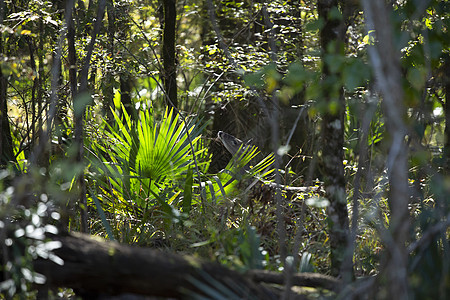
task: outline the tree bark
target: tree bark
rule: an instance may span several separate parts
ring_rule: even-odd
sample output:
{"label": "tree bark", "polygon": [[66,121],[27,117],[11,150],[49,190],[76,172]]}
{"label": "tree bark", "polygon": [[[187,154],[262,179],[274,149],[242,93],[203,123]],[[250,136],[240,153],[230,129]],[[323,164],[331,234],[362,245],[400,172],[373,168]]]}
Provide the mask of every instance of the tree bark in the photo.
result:
{"label": "tree bark", "polygon": [[[386,120],[387,131],[391,139],[389,153],[387,160],[387,168],[389,183],[388,199],[391,212],[389,232],[380,233],[386,248],[384,260],[381,266],[380,278],[385,281],[388,291],[383,291],[388,298],[403,299],[409,299],[409,290],[407,274],[408,255],[406,245],[408,240],[410,224],[408,208],[409,199],[407,146],[405,142],[405,136],[407,132],[405,121],[407,117],[407,112],[404,103],[404,94],[402,85],[400,63],[400,51],[395,46],[390,17],[391,11],[384,0],[363,0],[363,4],[367,27],[368,31],[375,30],[377,44],[369,48],[369,54],[376,81],[377,87],[383,98],[382,106]],[[383,293],[378,296],[383,297]]]}
{"label": "tree bark", "polygon": [[163,83],[165,91],[165,100],[168,107],[173,107],[178,108],[176,74],[176,54],[175,50],[176,32],[176,0],[163,0],[164,10],[164,21],[163,44],[162,50],[163,64]]}
{"label": "tree bark", "polygon": [[[323,96],[326,103],[326,110],[323,116],[323,127],[322,132],[323,144],[322,153],[324,180],[326,195],[330,202],[328,209],[328,226],[330,237],[331,265],[331,274],[334,276],[351,273],[352,266],[343,266],[348,242],[349,232],[349,224],[347,206],[347,199],[345,189],[344,167],[343,163],[344,155],[343,147],[344,143],[344,122],[345,104],[342,87],[338,81],[331,82],[334,74],[331,71],[326,58],[328,54],[344,55],[343,50],[344,46],[345,26],[341,19],[335,17],[331,17],[331,10],[338,10],[338,0],[322,0],[318,2],[318,13],[325,23],[320,33],[322,54],[324,92]],[[350,270],[344,270],[343,267]]]}

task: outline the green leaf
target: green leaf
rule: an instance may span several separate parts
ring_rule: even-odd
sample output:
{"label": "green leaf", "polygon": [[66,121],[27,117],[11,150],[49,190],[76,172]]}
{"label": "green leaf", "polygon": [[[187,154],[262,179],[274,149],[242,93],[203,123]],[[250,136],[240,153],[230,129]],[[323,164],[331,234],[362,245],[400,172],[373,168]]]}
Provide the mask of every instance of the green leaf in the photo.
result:
{"label": "green leaf", "polygon": [[91,196],[94,201],[96,207],[103,225],[104,226],[107,233],[109,239],[113,241],[115,240],[112,231],[111,227],[109,223],[106,218],[104,211],[96,195],[97,193],[94,192],[90,189],[89,188]]}
{"label": "green leaf", "polygon": [[306,23],[305,27],[306,31],[313,31],[320,30],[324,27],[325,23],[323,19],[324,18],[317,18],[319,19],[315,19]]}
{"label": "green leaf", "polygon": [[311,77],[309,71],[306,70],[301,63],[297,62],[291,64],[288,69],[288,72],[286,76],[283,81],[289,86],[294,88],[296,92],[298,92],[302,90],[305,84]]}
{"label": "green leaf", "polygon": [[420,90],[425,86],[426,76],[426,70],[423,68],[409,68],[407,74],[407,79],[416,90]]}
{"label": "green leaf", "polygon": [[375,30],[370,30],[363,38],[363,43],[367,45],[374,45],[375,43]]}
{"label": "green leaf", "polygon": [[306,251],[302,253],[302,255],[299,268],[299,272],[314,272],[314,267],[312,263],[311,262],[312,254]]}
{"label": "green leaf", "polygon": [[[200,155],[206,149],[197,145],[200,140],[201,130],[205,127],[197,125],[198,118],[186,123],[179,121],[179,116],[171,110],[166,110],[161,120],[156,120],[149,110],[140,110],[137,120],[132,120],[122,105],[121,109],[122,117],[112,110],[115,121],[115,126],[109,126],[105,119],[104,122],[108,129],[106,134],[110,142],[108,146],[98,150],[108,153],[113,164],[104,163],[103,174],[121,178],[117,180],[112,178],[113,185],[120,193],[133,196],[140,205],[145,206],[149,202],[143,200],[148,197],[153,198],[153,194],[157,194],[178,182],[186,179],[186,175],[194,162],[194,155]],[[200,167],[205,163],[196,163]]]}
{"label": "green leaf", "polygon": [[342,20],[343,17],[341,13],[337,7],[335,5],[329,12],[329,18],[332,20]]}
{"label": "green leaf", "polygon": [[81,116],[84,112],[86,108],[86,106],[90,104],[92,102],[91,95],[88,93],[82,93],[75,98],[73,102],[74,114],[77,116]]}
{"label": "green leaf", "polygon": [[219,186],[220,192],[221,190],[222,196],[224,196],[225,198],[226,194],[224,188],[221,181],[220,181],[219,177],[215,175],[214,177],[213,175],[213,178],[218,186]]}
{"label": "green leaf", "polygon": [[359,59],[350,59],[343,69],[343,76],[344,84],[345,88],[351,91],[359,87],[365,86],[367,82],[370,78],[370,70],[369,66]]}
{"label": "green leaf", "polygon": [[247,86],[258,88],[263,88],[265,84],[263,77],[263,73],[261,70],[256,72],[246,74],[244,77],[244,81]]}

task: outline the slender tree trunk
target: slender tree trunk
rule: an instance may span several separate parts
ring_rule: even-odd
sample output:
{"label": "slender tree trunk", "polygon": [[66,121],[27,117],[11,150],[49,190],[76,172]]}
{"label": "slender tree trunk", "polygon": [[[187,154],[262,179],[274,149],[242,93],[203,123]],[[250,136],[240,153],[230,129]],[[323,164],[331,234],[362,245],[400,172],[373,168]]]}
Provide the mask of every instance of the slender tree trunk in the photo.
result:
{"label": "slender tree trunk", "polygon": [[[114,77],[112,73],[112,68],[105,68],[105,71],[102,82],[102,89],[103,97],[102,106],[103,114],[106,118],[107,122],[111,125],[113,123],[114,119],[111,109],[113,105],[114,94],[113,90],[114,84]],[[115,55],[114,38],[116,30],[115,21],[115,11],[114,4],[109,0],[106,7],[107,11],[108,24],[107,31],[108,39],[107,50],[108,54],[112,57]]]}
{"label": "slender tree trunk", "polygon": [[[345,189],[344,167],[343,163],[344,155],[343,149],[344,141],[344,122],[345,104],[342,87],[337,82],[329,83],[332,74],[330,70],[326,56],[330,54],[343,55],[345,28],[345,24],[337,17],[331,18],[331,10],[338,10],[338,1],[322,0],[318,2],[318,10],[319,16],[326,22],[320,33],[323,65],[324,99],[327,103],[327,107],[323,117],[323,145],[322,152],[326,195],[330,202],[328,209],[328,220],[329,226],[331,258],[331,273],[333,276],[342,275],[343,267],[350,268],[351,275],[351,266],[344,266],[343,263],[349,235],[349,224],[347,206],[347,199]],[[345,270],[345,274],[349,274],[348,270]]]}
{"label": "slender tree trunk", "polygon": [[123,104],[128,114],[129,114],[131,118],[134,118],[136,114],[135,111],[132,101],[131,96],[131,81],[129,75],[124,72],[120,74],[120,83],[121,101]]}
{"label": "slender tree trunk", "polygon": [[163,0],[164,10],[164,22],[163,45],[162,49],[163,65],[163,83],[165,91],[165,99],[168,107],[178,107],[176,78],[176,54],[175,50],[176,32],[176,0]]}
{"label": "slender tree trunk", "polygon": [[376,80],[377,87],[383,96],[383,109],[386,119],[387,130],[391,140],[387,164],[389,184],[389,192],[388,197],[391,213],[389,232],[381,233],[386,250],[384,260],[381,266],[380,280],[385,281],[389,291],[381,291],[381,298],[398,299],[409,299],[409,290],[407,272],[408,255],[406,244],[408,240],[410,224],[408,208],[409,201],[407,147],[405,141],[407,130],[405,122],[407,118],[407,112],[403,101],[404,96],[401,77],[400,62],[400,51],[396,48],[390,19],[391,11],[384,0],[362,0],[364,9],[368,30],[375,30],[377,44],[369,48],[369,54]]}
{"label": "slender tree trunk", "polygon": [[[48,132],[54,132],[50,134],[51,137],[50,144],[53,138],[58,138],[58,143],[62,143],[62,137],[65,133],[65,124],[64,120],[66,119],[67,115],[67,108],[64,103],[66,102],[62,99],[66,96],[60,92],[63,85],[62,61],[60,61],[58,65],[59,70],[58,72],[59,74],[57,88],[58,95],[58,99],[55,117],[54,128]],[[51,146],[46,153],[47,155],[45,163],[50,164],[50,157],[54,154]]]}
{"label": "slender tree trunk", "polygon": [[68,51],[69,73],[69,81],[71,92],[73,99],[78,92],[77,89],[77,64],[76,60],[75,39],[75,29],[73,19],[71,15],[67,22],[67,33]]}
{"label": "slender tree trunk", "polygon": [[[44,90],[45,79],[44,60],[44,53],[43,46],[44,48],[43,34],[39,35],[38,48],[37,52],[39,65],[38,67],[37,86],[37,93],[36,98],[32,103],[32,122],[31,126],[32,130],[32,139],[30,145],[30,149],[34,149],[36,145],[36,139],[41,136],[42,124],[41,110],[42,106]],[[43,21],[40,19],[38,24],[40,32],[43,32]]]}
{"label": "slender tree trunk", "polygon": [[443,79],[445,95],[444,111],[445,117],[445,130],[444,159],[444,170],[445,174],[450,174],[450,56],[448,53],[445,58],[444,65],[444,77]]}
{"label": "slender tree trunk", "polygon": [[[75,43],[75,29],[72,12],[71,14],[67,14],[68,17],[66,21],[67,25],[67,36],[68,52],[69,74],[69,83],[73,102],[78,94],[77,65]],[[85,220],[83,208],[80,209],[81,219],[80,223],[83,224],[87,223],[87,220]],[[77,199],[75,195],[70,204],[72,208],[74,207]],[[84,228],[88,226],[81,225],[81,231],[86,233],[86,228]],[[74,161],[78,161],[78,156],[76,156]],[[70,7],[71,12],[74,7]],[[63,224],[66,226],[69,224]],[[67,219],[63,221],[68,221]]]}
{"label": "slender tree trunk", "polygon": [[[1,133],[0,142],[0,168],[2,168],[10,162],[15,160],[14,157],[11,132],[8,118],[7,99],[7,78],[2,74],[0,66],[0,135]],[[0,48],[2,44],[0,40]]]}
{"label": "slender tree trunk", "polygon": [[[74,112],[75,134],[75,142],[78,148],[77,157],[76,161],[80,163],[83,161],[84,151],[84,122],[86,106],[90,100],[88,93],[88,77],[91,59],[96,39],[103,21],[106,4],[106,0],[101,0],[98,4],[97,16],[92,34],[90,43],[87,48],[87,52],[79,78],[80,78],[80,87],[79,92],[73,100],[74,102]],[[80,204],[81,232],[88,232],[87,215],[87,210],[86,187],[84,177],[84,173],[81,173],[78,179],[78,183],[80,191]]]}
{"label": "slender tree trunk", "polygon": [[[34,39],[28,38],[27,41],[30,54],[30,65],[34,73],[37,74],[37,67],[35,57],[36,53],[35,44],[33,40]],[[31,97],[30,102],[34,112],[35,107],[36,99],[36,92],[38,88],[38,82],[39,80],[37,76],[33,79],[33,84],[31,92]],[[26,109],[25,112],[26,116],[27,132],[26,140],[25,138],[22,142],[27,141],[29,144],[32,139],[33,135],[31,135],[33,131],[33,129],[29,126],[29,122],[28,109]],[[34,117],[34,113],[33,113],[32,117]]]}
{"label": "slender tree trunk", "polygon": [[[0,168],[1,168],[11,161],[15,161],[13,150],[12,138],[11,133],[10,126],[8,118],[7,97],[7,78],[4,76],[0,64]],[[0,1],[0,24],[3,24],[3,17],[6,9],[4,1]],[[4,53],[3,36],[0,35],[0,53]]]}

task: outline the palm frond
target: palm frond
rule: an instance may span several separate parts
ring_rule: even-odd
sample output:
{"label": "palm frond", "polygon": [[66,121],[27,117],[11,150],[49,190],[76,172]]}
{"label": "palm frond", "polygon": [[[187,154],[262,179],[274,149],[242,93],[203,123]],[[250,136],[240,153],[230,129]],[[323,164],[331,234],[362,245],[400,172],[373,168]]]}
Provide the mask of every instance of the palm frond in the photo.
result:
{"label": "palm frond", "polygon": [[201,184],[203,189],[207,188],[210,192],[203,195],[207,198],[215,202],[218,198],[232,195],[235,193],[239,192],[238,185],[250,178],[254,177],[261,180],[267,180],[267,176],[271,175],[274,171],[273,167],[274,157],[273,153],[267,156],[257,163],[254,163],[260,152],[256,146],[249,146],[244,149],[245,145],[238,150],[227,165],[225,169],[221,170],[217,175],[213,176],[213,180],[207,180]]}
{"label": "palm frond", "polygon": [[[139,112],[137,121],[133,121],[122,106],[122,117],[113,111],[115,126],[107,125],[106,137],[112,142],[108,145],[99,146],[98,150],[108,154],[109,162],[103,156],[99,156],[103,165],[99,168],[102,175],[113,177],[109,184],[115,189],[130,196],[142,206],[145,199],[151,198],[161,202],[155,196],[167,188],[173,186],[182,186],[189,169],[193,164],[195,155],[200,155],[205,149],[197,146],[200,136],[202,126],[193,121],[185,123],[180,122],[179,115],[170,110],[166,110],[161,120],[157,120],[148,110]],[[143,196],[135,198],[137,194]]]}

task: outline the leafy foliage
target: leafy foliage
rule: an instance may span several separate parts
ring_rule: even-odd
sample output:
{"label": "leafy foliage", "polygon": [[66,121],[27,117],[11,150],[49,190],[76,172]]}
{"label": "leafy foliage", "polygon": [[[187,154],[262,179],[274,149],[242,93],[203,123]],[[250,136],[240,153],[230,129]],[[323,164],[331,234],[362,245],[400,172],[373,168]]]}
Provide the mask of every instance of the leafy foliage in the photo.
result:
{"label": "leafy foliage", "polygon": [[184,181],[188,172],[191,168],[202,169],[206,164],[194,159],[206,150],[198,147],[201,129],[194,119],[187,123],[179,123],[179,116],[167,110],[159,123],[148,111],[140,111],[138,121],[134,122],[122,106],[122,119],[117,113],[113,112],[116,123],[116,127],[109,126],[105,119],[103,125],[107,127],[104,141],[97,144],[92,152],[92,164],[101,176],[97,184],[102,194],[101,198],[108,212],[121,214],[126,218],[130,212],[138,219],[145,218],[147,208],[157,205],[161,207],[169,219],[174,216],[170,204],[175,204],[180,196],[180,189],[185,186]]}
{"label": "leafy foliage", "polygon": [[[390,188],[386,168],[390,140],[381,98],[374,83],[373,65],[369,63],[369,48],[379,43],[376,31],[367,29],[361,7],[352,7],[353,1],[339,1],[339,6],[330,12],[330,19],[345,21],[345,49],[321,53],[319,42],[327,23],[318,16],[317,1],[272,1],[268,3],[241,1],[186,1],[177,3],[177,65],[178,111],[169,111],[165,106],[166,94],[162,80],[164,69],[161,52],[162,16],[157,2],[119,0],[108,4],[106,16],[98,33],[91,61],[85,62],[88,46],[92,38],[97,2],[75,1],[71,16],[66,16],[64,2],[28,1],[2,3],[0,46],[1,94],[2,147],[11,146],[13,155],[8,163],[17,178],[31,179],[32,185],[8,179],[0,190],[0,226],[12,225],[13,235],[1,236],[1,244],[15,253],[1,271],[12,276],[0,286],[11,295],[42,279],[31,271],[31,259],[51,254],[44,238],[31,232],[53,232],[53,223],[72,231],[79,229],[79,194],[77,176],[84,172],[88,198],[89,223],[92,233],[127,243],[193,253],[244,271],[255,268],[280,270],[284,268],[280,245],[286,244],[287,256],[295,259],[297,271],[330,272],[330,234],[327,229],[327,201],[321,189],[323,146],[328,146],[322,136],[324,114],[338,112],[341,93],[345,97],[344,146],[345,197],[352,227],[354,273],[356,277],[379,275],[393,220],[388,202]],[[407,109],[408,177],[411,194],[409,205],[411,223],[408,250],[411,291],[419,298],[438,298],[448,294],[449,145],[448,77],[449,55],[449,1],[411,1],[392,1],[391,29],[402,72],[403,103]],[[89,166],[77,160],[79,149],[74,140],[72,72],[80,73],[85,63],[89,66],[89,95],[84,96],[89,108],[86,115],[84,148]],[[213,140],[217,130],[229,130],[235,135],[246,138],[254,134],[257,146],[239,152],[215,174],[210,171]],[[285,186],[308,185],[315,189],[293,195],[282,189],[279,204],[274,192],[263,188],[274,183],[276,174]],[[74,22],[75,64],[70,63],[66,27],[69,18]],[[13,200],[24,191],[37,202],[29,207],[14,207]],[[232,291],[221,290],[205,293],[212,297],[233,297]],[[4,123],[11,125],[11,143],[5,141]],[[56,220],[51,213],[52,206],[60,207],[62,220]],[[275,156],[271,152],[281,155],[279,170],[274,169]],[[40,146],[44,155],[36,163],[34,155]],[[282,242],[278,224],[285,228],[286,238]],[[62,63],[57,65],[55,54],[62,52]],[[49,143],[40,144],[48,128]],[[18,245],[33,249],[23,253],[18,252]],[[275,125],[279,127],[278,135],[273,139]],[[325,64],[329,73],[323,81]],[[49,119],[56,120],[49,129]]]}

